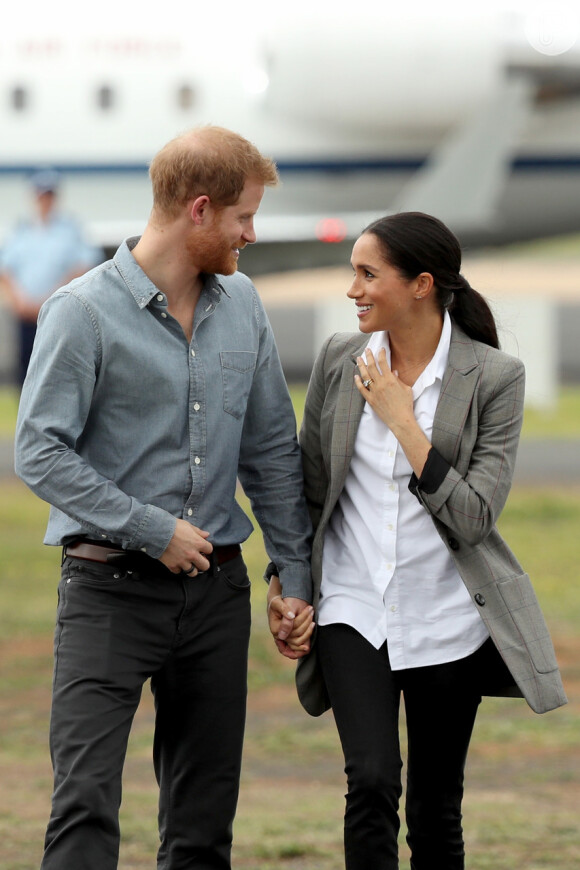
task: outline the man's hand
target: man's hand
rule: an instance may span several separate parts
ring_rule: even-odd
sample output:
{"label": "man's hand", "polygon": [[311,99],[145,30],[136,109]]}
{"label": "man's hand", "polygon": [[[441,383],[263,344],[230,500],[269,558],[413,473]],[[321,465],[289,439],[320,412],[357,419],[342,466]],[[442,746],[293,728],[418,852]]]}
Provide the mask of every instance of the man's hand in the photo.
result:
{"label": "man's hand", "polygon": [[278,577],[273,576],[269,584],[267,612],[268,616],[269,627],[279,652],[286,657],[294,660],[302,657],[310,651],[310,637],[314,629],[314,609],[307,601],[297,598],[283,598],[281,585]]}
{"label": "man's hand", "polygon": [[207,540],[209,532],[201,530],[182,519],[177,519],[175,531],[170,543],[160,558],[161,562],[174,573],[184,572],[191,576],[196,576],[197,572],[206,570],[211,566],[206,556],[212,552],[214,546]]}

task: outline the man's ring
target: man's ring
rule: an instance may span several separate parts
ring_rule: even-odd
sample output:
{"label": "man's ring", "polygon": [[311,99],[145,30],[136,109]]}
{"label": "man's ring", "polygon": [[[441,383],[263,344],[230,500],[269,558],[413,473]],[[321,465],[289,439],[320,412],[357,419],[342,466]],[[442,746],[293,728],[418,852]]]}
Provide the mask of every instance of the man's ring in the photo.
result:
{"label": "man's ring", "polygon": [[185,570],[182,570],[182,574],[186,574],[187,575],[191,574],[195,569],[196,571],[196,567],[193,562],[192,562],[189,569]]}
{"label": "man's ring", "polygon": [[364,387],[368,390],[370,387],[371,383],[373,383],[373,379],[372,378],[368,378],[370,379],[367,379],[362,382]]}

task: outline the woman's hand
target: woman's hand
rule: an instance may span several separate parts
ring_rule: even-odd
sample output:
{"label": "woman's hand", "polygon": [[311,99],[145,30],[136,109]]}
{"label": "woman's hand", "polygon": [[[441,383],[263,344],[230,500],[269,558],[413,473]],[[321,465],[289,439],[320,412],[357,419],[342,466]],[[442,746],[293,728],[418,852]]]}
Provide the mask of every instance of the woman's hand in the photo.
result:
{"label": "woman's hand", "polygon": [[365,350],[366,361],[361,357],[357,358],[360,374],[355,374],[355,383],[360,393],[379,417],[391,430],[404,451],[417,477],[421,476],[431,445],[415,419],[413,407],[413,390],[399,378],[397,372],[390,369],[384,347],[379,351],[377,363],[370,349]]}
{"label": "woman's hand", "polygon": [[279,652],[286,657],[293,659],[301,658],[310,651],[310,637],[314,629],[314,610],[308,602],[297,598],[283,598],[279,577],[273,576],[270,580],[267,601],[267,610],[269,627]]}
{"label": "woman's hand", "polygon": [[380,349],[376,363],[373,353],[367,348],[366,353],[366,361],[361,357],[357,358],[360,375],[355,374],[355,382],[359,391],[366,401],[385,424],[397,435],[397,427],[401,424],[408,424],[415,421],[413,410],[413,397],[412,388],[401,381],[396,372],[392,372],[388,363],[385,348]]}

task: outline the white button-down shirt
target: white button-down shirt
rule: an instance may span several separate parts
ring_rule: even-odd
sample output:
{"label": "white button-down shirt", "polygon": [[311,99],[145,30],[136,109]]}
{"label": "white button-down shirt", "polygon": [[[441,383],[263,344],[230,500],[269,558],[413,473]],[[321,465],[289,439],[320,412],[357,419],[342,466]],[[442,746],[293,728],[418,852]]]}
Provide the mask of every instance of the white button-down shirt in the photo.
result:
{"label": "white button-down shirt", "polygon": [[[354,628],[378,649],[386,641],[393,670],[450,662],[469,655],[483,643],[488,633],[450,556],[434,525],[431,517],[407,487],[413,470],[393,433],[366,403],[359,427],[347,480],[325,535],[319,624],[344,623]],[[413,386],[414,412],[419,425],[429,439],[449,353],[451,322],[446,313],[440,342],[433,358]],[[376,357],[380,348],[385,347],[390,364],[388,333],[372,333],[368,346]]]}

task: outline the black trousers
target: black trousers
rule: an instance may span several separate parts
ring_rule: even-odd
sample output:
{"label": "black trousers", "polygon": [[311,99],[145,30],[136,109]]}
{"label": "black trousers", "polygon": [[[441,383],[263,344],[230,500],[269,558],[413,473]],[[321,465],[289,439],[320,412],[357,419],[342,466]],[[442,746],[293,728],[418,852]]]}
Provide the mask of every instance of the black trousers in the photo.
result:
{"label": "black trousers", "polygon": [[153,757],[160,793],[159,815],[160,845],[157,867],[161,870],[229,870],[233,824],[238,794],[247,692],[247,655],[250,626],[250,583],[241,556],[194,578],[172,574],[159,563],[159,569],[131,571],[67,557],[63,563],[55,638],[55,662],[50,739],[54,778],[52,813],[47,830],[42,870],[114,870],[118,863],[122,772],[130,729],[144,683],[150,676],[156,711]]}
{"label": "black trousers", "polygon": [[490,640],[470,657],[446,664],[396,671],[391,670],[386,643],[378,651],[355,630],[346,625],[335,624],[318,627],[317,641],[320,661],[344,752],[348,787],[346,798],[344,839],[346,870],[395,870],[399,867],[397,840],[400,824],[398,811],[402,788],[401,776],[402,764],[399,736],[399,709],[401,693],[404,698],[408,737],[406,796],[406,818],[412,870],[464,870],[464,852],[461,805],[463,794],[465,761],[479,702],[479,676]]}

